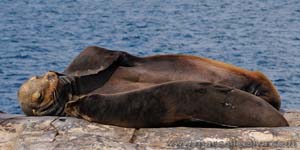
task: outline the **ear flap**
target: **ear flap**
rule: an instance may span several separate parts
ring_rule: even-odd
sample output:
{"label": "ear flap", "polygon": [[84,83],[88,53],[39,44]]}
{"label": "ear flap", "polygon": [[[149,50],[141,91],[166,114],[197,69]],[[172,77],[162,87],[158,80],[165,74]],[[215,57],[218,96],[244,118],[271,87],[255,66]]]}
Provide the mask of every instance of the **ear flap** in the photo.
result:
{"label": "ear flap", "polygon": [[100,71],[104,70],[117,61],[123,60],[122,58],[124,54],[124,52],[113,51],[106,49],[98,47],[92,46],[94,47],[89,47],[87,48],[78,55],[72,62],[64,71],[63,73],[68,75],[77,76],[87,75],[91,74],[95,74],[99,72]]}

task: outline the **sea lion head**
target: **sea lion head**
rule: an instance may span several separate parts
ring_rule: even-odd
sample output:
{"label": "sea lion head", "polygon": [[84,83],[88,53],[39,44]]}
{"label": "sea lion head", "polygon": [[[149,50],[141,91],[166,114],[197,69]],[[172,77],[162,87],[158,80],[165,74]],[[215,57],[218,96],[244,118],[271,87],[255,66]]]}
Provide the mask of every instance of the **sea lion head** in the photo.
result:
{"label": "sea lion head", "polygon": [[36,115],[40,116],[41,115],[57,115],[63,113],[63,106],[66,100],[66,98],[62,92],[62,83],[60,79],[59,74],[55,72],[50,71],[41,76],[34,76],[32,77],[23,84],[21,86],[18,92],[18,96],[19,102],[24,113],[27,115],[31,116]]}
{"label": "sea lion head", "polygon": [[258,72],[254,72],[254,78],[253,82],[249,85],[247,87],[245,91],[246,91],[263,99],[266,101],[278,110],[280,109],[281,103],[281,99],[279,94],[276,88],[270,80],[262,73],[257,71]]}

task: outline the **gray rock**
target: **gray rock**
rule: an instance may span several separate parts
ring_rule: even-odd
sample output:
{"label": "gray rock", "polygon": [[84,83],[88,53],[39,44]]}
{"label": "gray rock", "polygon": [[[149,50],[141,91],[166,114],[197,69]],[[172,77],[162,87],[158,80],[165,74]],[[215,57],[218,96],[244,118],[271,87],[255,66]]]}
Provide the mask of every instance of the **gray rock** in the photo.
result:
{"label": "gray rock", "polygon": [[80,119],[68,117],[52,117],[48,116],[40,117],[27,117],[22,115],[0,114],[0,149],[6,150],[13,149],[21,150],[26,149],[42,150],[63,149],[63,150],[74,149],[217,149],[300,149],[300,111],[287,111],[284,115],[290,123],[291,127],[268,128],[235,128],[231,129],[205,128],[189,128],[185,127],[167,128],[152,128],[140,129],[124,128],[88,122]]}

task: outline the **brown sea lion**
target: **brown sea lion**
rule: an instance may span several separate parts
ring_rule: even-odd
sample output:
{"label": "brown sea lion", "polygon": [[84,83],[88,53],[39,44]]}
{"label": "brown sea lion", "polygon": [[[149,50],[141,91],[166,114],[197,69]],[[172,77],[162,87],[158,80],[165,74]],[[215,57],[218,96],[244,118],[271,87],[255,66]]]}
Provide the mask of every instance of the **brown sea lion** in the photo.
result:
{"label": "brown sea lion", "polygon": [[[64,108],[67,103],[75,101],[89,95],[111,95],[118,94],[122,92],[143,92],[143,90],[166,83],[174,81],[188,80],[195,82],[208,82],[243,90],[251,94],[261,101],[260,97],[278,109],[280,106],[280,98],[273,84],[262,73],[248,71],[234,66],[200,57],[181,55],[164,55],[145,57],[139,57],[133,56],[125,52],[113,51],[96,47],[89,47],[82,52],[66,69],[62,74],[54,72],[47,72],[44,76],[34,77],[24,83],[21,87],[18,93],[19,100],[23,111],[28,115],[66,115]],[[216,106],[213,110],[218,110],[220,106]],[[247,105],[244,109],[250,108]],[[281,118],[271,118],[276,120]],[[242,96],[240,99],[244,99]]]}
{"label": "brown sea lion", "polygon": [[279,112],[265,101],[258,97],[243,91],[224,86],[211,84],[206,82],[184,81],[177,81],[161,84],[148,88],[113,94],[94,94],[81,97],[73,101],[68,102],[65,108],[65,112],[71,116],[80,117],[93,122],[97,122],[105,124],[136,128],[153,127],[172,126],[181,121],[197,121],[224,126],[237,127],[260,127],[258,126],[268,127],[288,126],[287,122]]}
{"label": "brown sea lion", "polygon": [[158,84],[172,81],[185,80],[200,81],[221,84],[242,90],[262,98],[279,110],[281,103],[280,97],[275,87],[269,79],[263,74],[259,72],[246,70],[229,64],[205,58],[185,55],[159,55],[147,57],[139,57],[133,56],[125,52],[108,50],[103,48],[95,47],[88,47],[74,59],[72,63],[65,69],[64,74],[73,76],[74,75],[80,76],[94,74],[99,71],[104,70],[118,60],[118,67],[107,82],[103,86],[99,86],[93,93],[108,94],[143,88]]}

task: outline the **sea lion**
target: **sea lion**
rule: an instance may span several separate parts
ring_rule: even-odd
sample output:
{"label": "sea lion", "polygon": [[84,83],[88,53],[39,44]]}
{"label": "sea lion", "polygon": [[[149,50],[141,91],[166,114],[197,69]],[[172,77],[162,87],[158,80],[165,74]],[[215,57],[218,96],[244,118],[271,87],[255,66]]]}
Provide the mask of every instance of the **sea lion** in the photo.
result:
{"label": "sea lion", "polygon": [[115,71],[103,87],[98,86],[93,93],[105,94],[109,94],[147,87],[162,83],[173,81],[186,80],[209,82],[228,86],[242,90],[262,98],[279,110],[281,103],[280,97],[275,87],[269,79],[263,74],[257,71],[251,71],[237,67],[232,65],[217,61],[201,57],[185,55],[159,55],[144,57],[137,57],[121,51],[115,51],[93,46],[87,48],[77,56],[69,66],[65,69],[63,73],[70,76],[78,75],[79,76],[94,74],[99,71],[104,70],[112,64],[117,61],[119,66]]}
{"label": "sea lion", "polygon": [[289,126],[284,117],[274,108],[262,99],[258,97],[243,91],[220,85],[216,85],[211,83],[195,81],[176,81],[157,85],[152,87],[114,94],[96,94],[88,95],[66,103],[65,112],[71,116],[80,117],[90,121],[100,123],[125,127],[138,128],[153,127],[172,126],[181,121],[201,122],[205,122],[226,127],[268,127]]}
{"label": "sea lion", "polygon": [[[208,82],[224,86],[242,90],[251,94],[258,99],[267,101],[277,109],[280,107],[280,98],[275,88],[269,79],[265,77],[262,73],[249,71],[227,64],[204,58],[192,56],[180,55],[162,55],[146,57],[137,57],[121,51],[113,51],[97,47],[89,47],[77,56],[74,60],[65,70],[63,73],[59,73],[51,71],[42,76],[33,77],[24,83],[20,88],[18,92],[18,96],[21,107],[25,114],[30,115],[66,115],[64,108],[66,104],[90,95],[111,95],[125,92],[138,91],[143,92],[144,89],[149,88],[170,82],[186,80],[194,82]],[[217,106],[214,110],[219,110]],[[272,118],[276,120],[280,118]],[[240,99],[244,99],[242,96]]]}

